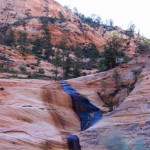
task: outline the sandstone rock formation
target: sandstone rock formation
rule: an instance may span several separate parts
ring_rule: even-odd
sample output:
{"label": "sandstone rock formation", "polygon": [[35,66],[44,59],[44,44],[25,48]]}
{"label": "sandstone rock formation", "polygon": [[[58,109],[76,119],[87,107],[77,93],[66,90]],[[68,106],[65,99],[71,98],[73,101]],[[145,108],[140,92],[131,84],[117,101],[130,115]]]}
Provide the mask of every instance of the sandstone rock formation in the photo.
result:
{"label": "sandstone rock formation", "polygon": [[[65,81],[69,85],[82,97],[83,97],[99,111],[100,109],[103,113],[103,117],[99,120],[96,120],[95,124],[86,128],[82,128],[81,119],[76,110],[80,110],[87,111],[85,107],[79,105],[75,110],[72,99],[72,95],[67,93],[64,89],[61,82],[56,82],[48,80],[41,80],[29,79],[28,74],[18,73],[19,68],[26,66],[27,72],[39,71],[39,68],[44,68],[45,76],[51,76],[50,69],[56,67],[43,59],[37,66],[37,58],[31,54],[24,56],[20,53],[18,47],[12,47],[0,45],[0,64],[4,65],[11,70],[0,72],[0,146],[0,150],[69,150],[68,137],[74,137],[80,144],[82,150],[105,150],[105,138],[117,130],[130,147],[134,147],[134,141],[136,137],[144,138],[145,148],[150,148],[150,93],[150,57],[149,53],[142,54],[125,64],[111,70]],[[111,35],[116,31],[106,31],[103,35],[103,26],[97,29],[81,22],[81,20],[68,9],[62,6],[54,0],[37,0],[33,1],[29,0],[1,0],[0,11],[0,29],[7,27],[15,31],[15,33],[19,31],[27,32],[30,38],[34,38],[38,35],[42,34],[41,28],[42,26],[41,19],[46,18],[55,20],[48,22],[48,28],[51,32],[53,46],[59,44],[62,38],[67,38],[67,45],[71,47],[78,45],[86,46],[90,43],[94,43],[101,52],[103,50],[103,46]],[[135,55],[135,41],[124,34],[121,29],[118,29],[119,35],[123,40],[125,44],[129,41],[129,48],[124,50],[129,57]],[[14,74],[13,69],[18,72],[17,76]],[[90,120],[89,118],[95,114],[90,114],[90,117],[84,119]],[[117,71],[119,77],[114,76]]]}
{"label": "sandstone rock formation", "polygon": [[[48,20],[48,28],[51,33],[51,41],[53,48],[52,47],[53,52],[61,45],[63,40],[66,40],[66,48],[63,44],[65,50],[69,48],[71,52],[70,56],[75,57],[75,52],[71,49],[75,49],[77,45],[86,53],[93,50],[94,51],[96,46],[100,52],[102,52],[105,44],[112,35],[116,34],[122,39],[123,45],[122,49],[126,55],[126,56],[133,57],[135,53],[136,41],[136,35],[134,38],[126,35],[124,30],[123,30],[118,27],[111,27],[106,25],[102,25],[98,28],[92,27],[85,23],[69,9],[60,5],[60,4],[53,0],[40,0],[32,1],[26,0],[22,1],[18,0],[2,0],[0,7],[1,11],[0,16],[0,34],[2,34],[3,40],[0,41],[0,57],[7,60],[0,60],[0,65],[4,65],[3,69],[4,68],[12,70],[18,74],[16,75],[9,72],[1,74],[1,77],[13,77],[26,78],[30,77],[30,74],[35,74],[42,68],[44,71],[44,77],[47,79],[54,78],[54,73],[51,71],[56,69],[53,61],[44,61],[45,58],[43,57],[45,50],[42,46],[42,57],[36,57],[36,55],[32,48],[34,47],[34,40],[37,36],[42,39],[43,35],[43,22]],[[16,41],[13,46],[5,46],[1,44],[7,45],[4,41],[7,39],[3,34],[9,35],[9,30],[14,30],[15,34],[17,40],[19,32],[23,32],[28,33],[29,40],[28,45],[25,49],[26,52],[22,52],[20,44]],[[87,63],[84,67],[81,67],[81,74],[92,74],[97,72],[99,70],[97,61],[93,66],[89,57],[90,56],[86,56],[82,61]],[[62,77],[63,71],[62,66],[57,68],[59,72],[58,77]],[[26,74],[22,74],[21,68],[25,68],[23,69],[26,70]],[[90,44],[96,45],[88,50]],[[38,61],[42,58],[42,59],[39,65],[37,65]],[[51,59],[55,58],[52,55],[50,58]],[[5,33],[1,32],[5,30]],[[90,64],[88,67],[88,62]]]}
{"label": "sandstone rock formation", "polygon": [[[121,82],[130,84],[134,82],[134,77],[132,71],[134,69],[141,69],[141,72],[135,85],[132,91],[127,96],[125,88],[124,86],[114,97],[122,101],[117,108],[110,112],[104,114],[103,118],[98,121],[95,125],[81,132],[80,127],[80,122],[79,118],[72,108],[72,104],[71,97],[63,91],[61,83],[53,83],[49,81],[14,79],[0,79],[0,87],[2,87],[0,91],[0,105],[1,109],[0,118],[0,148],[10,150],[22,149],[27,150],[46,150],[50,149],[59,150],[68,150],[67,137],[73,134],[79,137],[81,148],[86,150],[97,149],[103,149],[103,137],[113,128],[121,132],[124,139],[132,148],[133,142],[137,136],[139,136],[145,139],[145,146],[150,147],[149,139],[150,129],[149,131],[150,123],[149,98],[150,71],[150,64],[149,55],[144,56],[141,56],[130,62],[118,68],[119,72],[121,75]],[[109,71],[66,81],[83,96],[88,98],[91,103],[101,109],[105,109],[102,111],[106,111],[104,103],[97,93],[104,93],[101,85],[103,81],[107,83],[105,93],[109,94],[115,91],[116,87],[113,75],[114,70]],[[123,100],[122,95],[126,95]]]}
{"label": "sandstone rock formation", "polygon": [[[131,65],[126,68],[122,68],[120,72],[120,73],[125,75],[123,81],[128,82],[132,82],[130,81],[129,80],[129,76],[131,77],[130,71],[128,69],[133,67],[134,65],[134,68],[138,67],[141,65],[139,64],[144,65],[144,66],[136,84],[135,83],[135,88],[131,92],[115,110],[110,113],[109,113],[101,120],[95,125],[89,129],[83,132],[79,133],[79,135],[83,149],[92,149],[94,146],[94,149],[101,149],[104,145],[103,140],[106,135],[107,135],[108,140],[111,135],[111,133],[115,134],[119,133],[130,146],[131,147],[133,147],[135,142],[136,138],[140,137],[141,139],[143,138],[145,143],[145,147],[150,148],[149,137],[150,132],[149,128],[150,126],[149,122],[150,118],[149,103],[149,81],[150,83],[149,77],[150,77],[148,72],[149,68],[149,64],[150,62],[148,57],[144,62],[141,57],[139,60],[138,58],[132,65]],[[122,97],[118,98],[121,99]]]}
{"label": "sandstone rock formation", "polygon": [[[112,35],[114,31],[118,32],[120,35],[124,40],[126,42],[130,41],[129,49],[130,50],[125,52],[128,53],[131,57],[134,53],[135,49],[135,43],[133,38],[130,38],[124,34],[120,28],[110,31],[102,27],[98,28],[98,29],[91,27],[88,25],[84,23],[74,14],[73,14],[71,10],[67,8],[62,6],[57,2],[53,0],[39,0],[33,1],[27,0],[23,1],[15,0],[2,0],[1,3],[0,10],[1,8],[0,18],[0,22],[2,25],[2,27],[7,25],[10,24],[10,28],[17,32],[19,31],[26,32],[28,33],[31,38],[33,38],[38,35],[42,34],[41,27],[41,18],[47,17],[50,20],[53,18],[53,21],[50,21],[49,22],[49,28],[51,32],[52,36],[52,41],[53,45],[58,45],[63,38],[66,38],[69,47],[74,47],[79,44],[85,47],[90,43],[94,43],[101,52],[103,49],[103,45],[106,44],[107,39]],[[104,32],[105,34],[102,33]]]}

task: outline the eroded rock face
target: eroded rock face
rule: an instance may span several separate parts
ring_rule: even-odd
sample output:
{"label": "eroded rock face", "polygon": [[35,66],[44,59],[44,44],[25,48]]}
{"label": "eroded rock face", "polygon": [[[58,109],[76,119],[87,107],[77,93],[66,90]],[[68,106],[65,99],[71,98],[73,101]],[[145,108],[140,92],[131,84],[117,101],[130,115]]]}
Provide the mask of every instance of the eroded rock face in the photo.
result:
{"label": "eroded rock face", "polygon": [[[142,70],[141,74],[138,79],[137,83],[135,84],[135,88],[131,92],[116,109],[107,115],[95,125],[86,131],[83,132],[79,134],[80,140],[83,147],[91,149],[94,147],[94,149],[103,149],[104,144],[103,140],[105,136],[110,137],[111,133],[116,134],[120,134],[123,138],[129,145],[131,147],[133,147],[135,142],[136,138],[139,138],[144,139],[145,147],[150,148],[150,137],[149,139],[150,129],[149,131],[150,125],[149,123],[150,119],[150,108],[149,110],[150,102],[150,93],[149,95],[150,88],[149,83],[150,85],[150,72],[148,71],[150,67],[149,64],[150,64],[150,60],[147,59],[144,64],[145,67]],[[126,72],[122,73],[127,76],[130,74]],[[140,65],[134,64],[134,68],[135,67]],[[125,72],[128,69],[124,69]],[[137,63],[139,59],[138,58],[136,63]],[[104,139],[107,140],[109,139]]]}
{"label": "eroded rock face", "polygon": [[[145,139],[145,146],[150,147],[149,139],[150,129],[150,111],[149,107],[150,99],[149,88],[150,80],[150,60],[147,55],[137,58],[129,63],[117,68],[121,76],[121,82],[126,83],[130,83],[134,82],[134,78],[132,70],[136,68],[141,69],[141,74],[140,74],[133,90],[126,94],[126,88],[122,88],[114,97],[122,101],[112,112],[105,113],[102,119],[101,119],[93,126],[81,132],[81,123],[79,118],[72,108],[73,106],[71,98],[62,88],[61,83],[55,83],[47,81],[15,79],[0,79],[0,87],[4,89],[0,91],[0,105],[1,109],[0,116],[0,145],[1,149],[14,150],[18,149],[39,150],[45,150],[49,149],[60,150],[67,150],[68,148],[67,138],[71,135],[77,135],[80,141],[81,149],[96,149],[104,149],[103,140],[105,135],[110,133],[112,129],[119,132],[127,143],[132,147],[135,139],[138,136]],[[107,112],[108,109],[102,99],[98,96],[98,92],[101,93],[112,93],[115,91],[116,87],[113,77],[114,69],[109,71],[100,73],[75,79],[68,80],[67,82],[81,95],[88,98],[91,103],[102,110]],[[105,84],[101,82],[106,82],[107,87],[104,92],[101,85]],[[123,96],[126,99],[122,99]]]}
{"label": "eroded rock face", "polygon": [[72,108],[76,114],[77,114],[80,119],[80,121],[81,131],[85,130],[92,126],[93,125],[102,118],[103,114],[101,110],[97,107],[91,103],[90,102],[87,98],[81,95],[74,89],[65,81],[62,81],[62,87],[65,92],[71,96],[72,102],[71,100],[72,104]]}
{"label": "eroded rock face", "polygon": [[[63,132],[61,133],[59,129],[59,124],[56,124],[57,117],[54,120],[55,114],[52,112],[51,115],[44,105],[41,98],[41,88],[49,83],[46,81],[32,80],[10,80],[4,79],[0,81],[0,85],[5,89],[2,91],[0,91],[0,99],[1,103],[0,105],[1,109],[0,118],[0,145],[1,149],[14,150],[18,149],[41,150],[45,150],[52,147],[52,149],[60,149],[65,150],[67,146],[66,147],[66,142],[65,138],[67,133]],[[54,107],[53,105],[53,109],[61,108],[63,109],[58,109],[60,114],[63,115],[66,111],[68,115],[71,111],[67,110],[62,107]],[[75,116],[73,112],[71,116]],[[76,119],[73,120],[76,121]],[[69,125],[72,126],[74,125]]]}
{"label": "eroded rock face", "polygon": [[[51,149],[56,150],[65,150],[69,149],[67,140],[70,135],[75,135],[83,150],[92,149],[103,149],[103,138],[112,128],[120,131],[123,137],[132,148],[135,137],[139,136],[145,139],[145,146],[150,147],[149,139],[150,131],[150,86],[150,60],[147,53],[147,55],[142,55],[128,63],[116,68],[120,75],[119,83],[121,86],[117,87],[114,77],[114,69],[104,72],[75,79],[68,80],[67,83],[71,85],[80,95],[87,98],[91,104],[95,106],[102,111],[105,112],[102,119],[98,121],[95,125],[81,132],[81,122],[79,117],[74,111],[71,97],[63,89],[61,83],[55,83],[47,81],[35,80],[25,79],[27,80],[15,79],[0,79],[0,149],[13,150],[19,149],[30,150],[47,150]],[[71,11],[63,7],[53,0],[35,0],[37,1],[26,0],[22,1],[18,0],[1,0],[0,10],[1,8],[0,19],[1,23],[16,24],[11,28],[17,31],[24,31],[28,33],[30,37],[40,35],[42,25],[38,18],[45,16],[60,19],[53,23],[49,23],[48,27],[52,34],[52,42],[54,45],[59,43],[63,37],[67,37],[68,43],[71,47],[71,44],[76,45],[77,43],[86,45],[89,43],[94,43],[101,52],[103,46],[109,37],[109,32],[107,32],[105,36],[102,36],[101,29],[95,29],[85,24],[81,23],[80,19],[74,15]],[[1,46],[0,51],[13,62],[11,67],[18,68],[22,64],[26,65],[30,64],[35,65],[37,61],[34,56],[29,55],[26,59],[15,49]],[[47,70],[53,67],[52,65],[42,61],[39,67],[35,67],[36,72],[41,67]],[[134,55],[135,45],[134,41],[131,37],[130,51],[126,53],[130,56]],[[132,70],[141,70],[140,75],[136,78],[133,74]],[[113,102],[115,105],[112,112],[109,112],[110,107],[108,107],[109,102]],[[9,73],[0,73],[0,77],[9,77]],[[129,39],[125,36],[123,37],[126,43]],[[25,19],[25,25],[21,23]],[[30,71],[31,67],[28,67],[28,71]],[[48,75],[48,71],[44,74]],[[135,85],[132,84],[136,81]]]}
{"label": "eroded rock face", "polygon": [[[59,20],[53,24],[49,24],[49,28],[52,34],[52,41],[53,45],[59,44],[62,39],[62,38],[66,37],[69,45],[73,45],[75,46],[78,42],[86,45],[86,44],[94,42],[97,46],[102,49],[102,44],[106,43],[106,41],[99,32],[96,31],[92,28],[87,25],[82,24],[77,16],[74,15],[71,10],[68,9],[60,5],[60,4],[53,0],[39,0],[33,1],[27,0],[23,1],[17,0],[2,0],[1,3],[0,23],[9,24],[14,24],[12,29],[16,30],[17,31],[27,32],[28,33],[30,37],[38,35],[43,31],[40,31],[41,27],[41,23],[39,20],[40,16],[41,17],[57,18]],[[24,25],[21,23],[24,22]],[[101,39],[101,42],[98,41]]]}
{"label": "eroded rock face", "polygon": [[[95,28],[89,26],[89,25],[82,23],[80,19],[75,15],[73,14],[71,10],[67,8],[62,6],[57,2],[53,0],[35,0],[37,1],[26,0],[22,1],[18,0],[1,0],[0,13],[0,23],[5,26],[9,24],[12,26],[10,26],[15,32],[19,32],[19,31],[28,33],[30,38],[33,38],[42,34],[42,30],[41,29],[42,27],[40,19],[42,17],[46,17],[50,19],[54,18],[53,19],[53,21],[49,21],[49,29],[51,32],[52,38],[51,36],[52,44],[55,45],[59,45],[61,40],[66,37],[68,46],[72,48],[79,44],[83,47],[87,47],[89,44],[94,43],[100,52],[101,51],[103,50],[103,46],[107,43],[108,38],[114,33],[102,27],[98,28],[99,29]],[[125,50],[128,56],[132,56],[134,55],[135,47],[135,43],[133,38],[130,38],[124,34],[122,35],[120,31],[122,29],[115,30],[114,28],[114,31],[120,32],[120,36],[123,38],[125,45],[124,45],[126,48],[126,42],[127,44],[130,40],[129,50]]]}
{"label": "eroded rock face", "polygon": [[[27,0],[22,1],[18,0],[1,0],[1,7],[0,5],[1,11],[0,20],[5,23],[6,20],[6,18],[8,23],[13,23],[19,20],[19,19],[23,19],[28,17],[39,16],[44,16],[56,18],[60,18],[63,16],[65,17],[63,18],[74,20],[77,18],[71,11],[65,8],[55,1],[53,0],[37,0],[33,1]],[[61,13],[62,15],[59,14]]]}
{"label": "eroded rock face", "polygon": [[[150,80],[145,78],[149,78],[149,75],[139,81],[136,86],[136,87],[124,101],[113,113],[107,116],[94,126],[88,130],[84,132],[80,133],[81,146],[82,144],[86,147],[95,147],[100,148],[98,147],[103,147],[103,139],[107,134],[107,136],[111,135],[110,131],[114,133],[120,131],[120,136],[123,136],[124,139],[131,147],[135,141],[135,139],[139,137],[144,140],[146,147],[150,147],[150,142],[149,144],[150,139],[149,136],[150,132],[149,128],[150,126],[149,122],[150,118],[149,104],[149,100],[150,96],[148,90],[149,92],[149,86]],[[91,136],[93,137],[91,140]],[[147,79],[146,80],[146,81],[143,80]]]}

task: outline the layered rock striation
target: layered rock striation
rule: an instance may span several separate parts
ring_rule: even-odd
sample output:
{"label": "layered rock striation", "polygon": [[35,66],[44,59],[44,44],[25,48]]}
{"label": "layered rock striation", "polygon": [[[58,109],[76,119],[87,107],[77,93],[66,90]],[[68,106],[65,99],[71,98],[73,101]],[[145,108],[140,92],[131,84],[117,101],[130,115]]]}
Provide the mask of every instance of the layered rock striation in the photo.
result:
{"label": "layered rock striation", "polygon": [[82,46],[84,49],[84,47],[88,47],[89,44],[94,44],[101,52],[103,49],[103,47],[106,43],[109,37],[115,32],[119,33],[119,34],[123,39],[125,43],[130,43],[129,46],[129,51],[125,51],[128,55],[133,56],[135,52],[135,45],[136,45],[133,38],[132,37],[128,37],[123,31],[123,30],[119,28],[115,28],[110,30],[111,27],[103,26],[96,28],[92,27],[87,24],[82,22],[80,18],[75,15],[71,10],[67,8],[62,6],[57,2],[53,0],[38,0],[34,1],[26,0],[22,1],[18,0],[2,0],[1,3],[0,10],[1,8],[0,19],[0,29],[6,27],[6,28],[14,30],[15,32],[19,32],[19,31],[28,33],[30,38],[34,38],[38,36],[42,35],[42,22],[48,21],[49,23],[48,27],[51,32],[51,40],[53,45],[59,45],[61,41],[64,37],[67,41],[67,45],[72,48],[77,46],[78,45]]}
{"label": "layered rock striation", "polygon": [[[108,133],[108,135],[113,131],[118,131],[131,148],[134,146],[134,140],[138,137],[144,138],[145,143],[145,147],[150,148],[149,129],[150,125],[149,98],[150,100],[149,94],[150,74],[149,70],[150,62],[148,54],[136,58],[127,64],[115,69],[117,69],[121,76],[120,82],[132,84],[135,80],[135,76],[132,74],[133,69],[140,69],[141,71],[133,88],[127,95],[126,87],[122,87],[111,100],[122,100],[113,109],[113,111],[109,112],[109,108],[101,98],[98,93],[105,95],[115,92],[116,86],[113,76],[114,70],[109,71],[74,79],[68,80],[67,83],[73,87],[78,93],[84,97],[88,98],[89,102],[104,112],[105,112],[102,118],[97,122],[84,131],[81,131],[81,122],[80,118],[74,110],[71,96],[66,93],[59,82],[55,83],[47,81],[22,79],[0,79],[0,105],[1,109],[0,118],[0,145],[1,149],[14,150],[18,149],[45,150],[49,149],[60,150],[68,150],[68,143],[67,139],[70,135],[74,135],[79,138],[81,149],[104,149],[103,139]],[[102,85],[102,82],[106,82],[107,86],[104,93]],[[122,99],[122,95],[124,95],[124,99]]]}

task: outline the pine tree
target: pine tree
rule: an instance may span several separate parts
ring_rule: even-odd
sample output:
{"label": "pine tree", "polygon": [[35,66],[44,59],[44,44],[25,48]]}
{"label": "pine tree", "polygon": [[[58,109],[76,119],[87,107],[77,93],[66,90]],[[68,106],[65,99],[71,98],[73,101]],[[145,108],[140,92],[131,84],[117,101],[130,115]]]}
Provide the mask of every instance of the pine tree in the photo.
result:
{"label": "pine tree", "polygon": [[60,67],[62,64],[62,57],[59,50],[56,50],[54,56],[52,60],[52,62],[55,66],[55,69],[51,70],[55,76],[55,79],[58,80],[58,76],[59,72],[58,67]]}
{"label": "pine tree", "polygon": [[63,79],[65,79],[65,68],[66,62],[66,58],[69,52],[67,45],[67,38],[66,37],[62,37],[62,38],[58,46],[58,48],[62,50],[62,54],[61,52],[62,58],[62,63],[63,75]]}
{"label": "pine tree", "polygon": [[27,50],[28,42],[28,34],[24,32],[19,32],[18,44],[20,45],[20,48],[22,55],[26,55],[25,54]]}
{"label": "pine tree", "polygon": [[52,47],[51,42],[51,34],[48,28],[48,24],[43,24],[43,33],[44,37],[43,38],[43,47],[45,51],[44,54],[45,59],[48,60],[50,59],[48,58],[52,55],[53,55]]}
{"label": "pine tree", "polygon": [[64,79],[68,79],[71,75],[72,74],[72,70],[71,69],[73,65],[73,61],[71,57],[70,58],[69,53],[67,53],[66,56],[65,60],[63,64],[63,68],[64,72],[63,73],[63,77]]}
{"label": "pine tree", "polygon": [[7,36],[6,34],[5,44],[9,46],[14,46],[16,42],[16,38],[13,30],[10,30],[9,34]]}
{"label": "pine tree", "polygon": [[74,61],[73,72],[73,76],[74,78],[82,76],[81,75],[81,66],[80,65],[81,63],[77,61]]}
{"label": "pine tree", "polygon": [[77,46],[74,51],[75,59],[74,57],[75,60],[73,62],[73,76],[74,78],[82,76],[81,75],[81,70],[83,65],[82,58],[83,60],[83,56],[82,49],[78,46]]}
{"label": "pine tree", "polygon": [[107,43],[104,47],[104,51],[101,53],[101,57],[99,63],[99,69],[100,71],[104,71],[110,69],[111,69],[119,65],[119,58],[124,58],[125,56],[125,55],[122,51],[123,46],[122,43],[121,39],[119,37],[115,36],[114,36],[110,39],[109,39]]}
{"label": "pine tree", "polygon": [[36,56],[41,57],[43,50],[42,43],[41,39],[37,37],[34,41],[33,44],[32,51]]}

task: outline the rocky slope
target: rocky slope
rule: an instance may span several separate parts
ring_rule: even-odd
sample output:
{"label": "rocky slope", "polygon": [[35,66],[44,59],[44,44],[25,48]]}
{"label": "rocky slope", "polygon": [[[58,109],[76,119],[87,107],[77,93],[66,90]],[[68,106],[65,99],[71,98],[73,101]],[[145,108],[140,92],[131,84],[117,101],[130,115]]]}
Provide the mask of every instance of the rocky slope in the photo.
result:
{"label": "rocky slope", "polygon": [[63,7],[60,4],[53,0],[41,0],[31,1],[27,0],[23,1],[17,0],[2,0],[1,3],[0,10],[1,8],[0,18],[0,22],[2,25],[2,27],[8,26],[10,24],[12,25],[9,27],[18,32],[19,31],[23,31],[28,33],[31,38],[33,38],[38,35],[42,34],[41,27],[42,26],[41,21],[41,17],[46,17],[49,21],[49,28],[51,32],[52,36],[52,41],[53,45],[58,45],[64,36],[67,40],[68,46],[75,46],[79,44],[83,46],[81,47],[85,47],[90,43],[94,43],[101,52],[103,48],[103,46],[107,40],[114,31],[117,31],[124,40],[125,42],[126,43],[130,41],[129,49],[128,53],[132,56],[134,53],[135,47],[135,43],[133,39],[126,35],[124,31],[122,29],[113,27],[105,26],[106,25],[99,27],[101,28],[94,28],[84,23],[75,15],[74,15],[70,9]]}
{"label": "rocky slope", "polygon": [[53,0],[38,0],[32,1],[26,0],[22,1],[16,0],[2,0],[1,3],[1,21],[5,23],[7,15],[5,14],[9,14],[8,18],[7,23],[14,23],[19,20],[25,18],[29,17],[44,16],[56,18],[60,18],[60,13],[67,19],[69,19],[73,21],[77,19],[77,17],[70,11],[72,10],[68,10],[55,1]]}
{"label": "rocky slope", "polygon": [[117,108],[110,112],[107,112],[108,108],[103,104],[105,103],[98,95],[98,93],[104,93],[102,84],[106,81],[105,94],[102,95],[109,95],[109,93],[114,93],[116,86],[114,78],[113,79],[114,70],[113,70],[75,79],[68,80],[67,82],[83,96],[88,98],[91,103],[106,112],[100,120],[93,126],[81,132],[80,127],[80,121],[77,115],[72,109],[73,105],[70,96],[64,92],[60,83],[53,83],[48,81],[34,80],[8,79],[1,79],[0,82],[0,105],[1,109],[0,118],[0,145],[1,149],[13,150],[20,149],[44,150],[53,149],[63,150],[68,149],[67,138],[69,135],[74,134],[79,137],[81,148],[86,150],[97,149],[103,149],[103,140],[106,134],[107,136],[114,127],[122,135],[124,140],[132,147],[135,139],[138,136],[145,139],[145,147],[150,147],[149,138],[150,117],[149,104],[150,94],[149,96],[150,72],[150,61],[148,54],[140,56],[134,60],[118,68],[119,72],[121,76],[120,83],[126,83],[131,85],[135,81],[135,77],[131,71],[135,69],[142,70],[137,80],[133,89],[127,95],[127,86],[123,86],[114,96],[111,100],[118,99]]}
{"label": "rocky slope", "polygon": [[[39,64],[39,58],[36,57],[32,50],[34,41],[36,37],[43,38],[43,22],[48,22],[48,29],[51,33],[51,42],[53,46],[53,52],[57,50],[54,48],[60,46],[65,48],[63,50],[70,48],[75,50],[76,46],[82,47],[80,48],[87,53],[87,51],[94,51],[95,54],[95,48],[90,48],[89,44],[94,44],[97,48],[101,53],[104,46],[110,37],[117,35],[122,40],[123,46],[122,50],[124,51],[127,56],[132,57],[134,56],[136,47],[135,40],[137,39],[136,34],[133,39],[133,37],[129,37],[126,32],[118,27],[113,27],[105,25],[104,24],[99,27],[92,27],[84,22],[69,9],[60,5],[60,4],[53,0],[40,0],[32,1],[26,0],[22,1],[18,0],[1,0],[0,11],[1,9],[0,18],[0,34],[3,40],[0,40],[0,64],[1,68],[12,70],[11,72],[3,73],[0,77],[5,77],[10,78],[14,76],[21,78],[28,78],[32,73],[34,78],[38,78],[37,75],[38,70],[42,68],[44,71],[44,77],[49,79],[54,78],[54,72],[51,71],[56,69],[56,67],[52,61],[46,61],[42,58]],[[81,70],[81,75],[88,74],[92,74],[98,72],[98,63],[93,64],[89,61],[92,59],[88,56],[81,60],[85,63]],[[25,50],[27,51],[24,56],[23,52],[22,54],[21,45],[17,42],[18,40],[19,32],[28,33],[28,40],[31,42],[27,44]],[[9,46],[1,41],[5,41],[5,37],[9,32],[11,30],[15,31],[16,42],[13,46]],[[63,72],[62,67],[58,67],[59,74],[58,75],[61,79]],[[70,56],[74,58],[75,53],[73,50],[70,55]],[[62,45],[62,42],[65,38],[66,46]],[[26,70],[26,74],[21,71],[22,67]],[[44,49],[42,49],[42,53],[44,53]]]}
{"label": "rocky slope", "polygon": [[[104,143],[109,140],[108,136],[112,134],[117,130],[130,147],[134,147],[134,141],[136,137],[144,138],[145,148],[150,148],[150,140],[149,136],[150,132],[150,110],[149,112],[150,100],[149,88],[150,80],[150,53],[145,53],[135,58],[131,61],[116,68],[107,71],[78,78],[71,79],[66,81],[71,87],[77,91],[81,97],[88,99],[90,104],[103,112],[103,117],[93,125],[87,128],[82,131],[82,125],[78,111],[83,111],[87,110],[84,105],[80,105],[75,108],[72,95],[67,93],[63,88],[61,82],[55,82],[48,80],[41,80],[29,79],[31,75],[27,73],[33,73],[41,68],[45,70],[44,79],[51,79],[46,77],[52,76],[51,70],[56,67],[47,61],[43,60],[39,62],[35,55],[30,54],[23,56],[19,50],[19,46],[8,46],[0,45],[0,63],[2,70],[0,73],[0,105],[1,109],[0,116],[0,149],[13,150],[64,150],[69,149],[68,144],[68,136],[75,135],[79,138],[81,148],[87,150],[105,150]],[[51,32],[52,44],[57,45],[65,37],[67,41],[67,45],[71,47],[79,44],[84,47],[93,42],[101,52],[103,46],[111,35],[117,32],[124,42],[124,47],[128,46],[130,47],[123,49],[128,56],[133,56],[135,53],[135,40],[126,35],[124,31],[118,28],[113,30],[107,27],[94,28],[84,23],[68,9],[63,7],[55,1],[51,0],[38,0],[34,1],[26,0],[22,1],[18,0],[1,0],[0,11],[0,30],[11,29],[16,33],[19,31],[27,32],[31,39],[42,34],[42,22],[44,18],[48,19],[48,28]],[[95,113],[90,113],[88,117],[93,117]],[[26,68],[26,73],[23,73],[23,68]],[[89,73],[97,72],[92,70]],[[53,48],[54,52],[57,49]],[[89,118],[84,118],[89,121]],[[22,68],[22,74],[20,71]]]}
{"label": "rocky slope", "polygon": [[[150,132],[149,128],[150,126],[149,121],[150,123],[149,98],[149,93],[150,75],[148,69],[149,71],[149,64],[150,62],[148,57],[145,61],[145,56],[144,58],[140,58],[130,64],[126,65],[125,68],[120,68],[120,73],[124,76],[121,76],[123,82],[127,83],[131,82],[133,76],[132,76],[130,68],[131,69],[135,69],[135,68],[140,66],[141,63],[143,69],[137,81],[133,90],[129,94],[126,94],[126,90],[125,89],[121,89],[121,91],[117,93],[115,97],[120,99],[121,100],[119,106],[110,113],[109,113],[101,120],[95,125],[89,129],[83,132],[79,133],[79,135],[83,149],[92,149],[92,148],[96,149],[100,149],[104,147],[104,144],[111,142],[111,136],[114,135],[114,137],[118,134],[128,143],[130,147],[133,147],[137,138],[139,138],[144,139],[145,147],[149,149],[150,148],[149,137]],[[109,90],[111,91],[113,87],[113,84],[108,84],[109,88],[105,91]],[[90,78],[86,78],[87,84],[89,79]],[[99,81],[96,80],[97,85]],[[107,140],[107,142],[105,141],[103,140]],[[92,86],[94,83],[93,81]]]}

